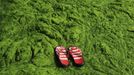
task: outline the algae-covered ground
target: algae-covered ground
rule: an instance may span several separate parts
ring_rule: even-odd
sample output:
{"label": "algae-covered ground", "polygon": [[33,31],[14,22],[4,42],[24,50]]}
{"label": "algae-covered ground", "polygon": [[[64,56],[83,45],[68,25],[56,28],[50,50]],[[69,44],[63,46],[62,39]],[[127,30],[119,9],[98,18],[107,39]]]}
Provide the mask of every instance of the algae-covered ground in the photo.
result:
{"label": "algae-covered ground", "polygon": [[[134,0],[0,0],[0,75],[134,75]],[[85,61],[85,65],[81,67],[76,67],[71,65],[67,68],[61,68],[56,66],[54,59],[54,48],[58,45],[62,45],[66,47],[70,45],[75,45],[81,48],[83,52]]]}

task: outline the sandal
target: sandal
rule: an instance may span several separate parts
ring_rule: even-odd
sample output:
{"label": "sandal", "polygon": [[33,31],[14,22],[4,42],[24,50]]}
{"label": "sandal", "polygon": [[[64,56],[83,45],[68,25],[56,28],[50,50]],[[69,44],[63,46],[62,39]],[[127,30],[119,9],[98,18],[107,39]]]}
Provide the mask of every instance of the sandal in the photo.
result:
{"label": "sandal", "polygon": [[57,58],[58,58],[59,61],[57,62],[60,62],[61,65],[65,67],[69,65],[68,54],[66,48],[62,46],[57,46],[55,49],[55,53]]}
{"label": "sandal", "polygon": [[74,65],[79,66],[80,66],[84,65],[84,60],[81,49],[77,47],[73,46],[71,47],[69,47],[69,53],[72,58],[74,62]]}

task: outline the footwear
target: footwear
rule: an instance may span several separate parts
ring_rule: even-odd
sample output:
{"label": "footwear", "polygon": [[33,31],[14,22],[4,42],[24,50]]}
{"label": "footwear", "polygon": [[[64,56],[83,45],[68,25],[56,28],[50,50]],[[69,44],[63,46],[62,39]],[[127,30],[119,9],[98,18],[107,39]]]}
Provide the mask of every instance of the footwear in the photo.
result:
{"label": "footwear", "polygon": [[60,61],[60,65],[62,65],[64,67],[69,66],[68,54],[66,48],[62,46],[57,46],[55,49],[55,53],[58,60],[58,64]]}
{"label": "footwear", "polygon": [[81,49],[77,47],[74,46],[70,47],[69,48],[69,52],[68,50],[69,54],[73,60],[74,61],[74,65],[79,66],[85,65],[84,64],[84,60]]}

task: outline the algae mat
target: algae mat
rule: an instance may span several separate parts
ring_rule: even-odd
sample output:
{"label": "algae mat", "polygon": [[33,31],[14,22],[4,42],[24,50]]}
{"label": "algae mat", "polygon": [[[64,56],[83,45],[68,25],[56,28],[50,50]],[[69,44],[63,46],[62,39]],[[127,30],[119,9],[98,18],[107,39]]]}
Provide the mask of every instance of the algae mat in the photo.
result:
{"label": "algae mat", "polygon": [[[64,75],[121,75],[134,75],[134,0],[0,0],[0,75]],[[56,45],[64,45],[66,48],[70,45],[74,45],[79,46],[82,50],[84,54],[85,61],[85,65],[82,67],[75,67],[72,65],[67,68],[60,68],[55,65],[54,56],[53,50]]]}

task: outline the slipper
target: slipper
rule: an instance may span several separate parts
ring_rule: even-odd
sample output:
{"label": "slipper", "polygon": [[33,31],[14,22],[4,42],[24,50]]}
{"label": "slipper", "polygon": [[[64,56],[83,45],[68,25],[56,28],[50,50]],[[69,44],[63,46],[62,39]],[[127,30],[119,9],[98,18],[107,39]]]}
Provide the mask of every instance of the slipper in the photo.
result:
{"label": "slipper", "polygon": [[73,46],[71,47],[69,47],[69,53],[70,55],[74,61],[74,65],[79,66],[85,65],[84,64],[84,60],[81,49],[77,47]]}
{"label": "slipper", "polygon": [[66,48],[62,46],[58,46],[55,48],[55,52],[57,57],[59,61],[57,62],[60,62],[61,65],[65,67],[69,65],[68,54]]}

